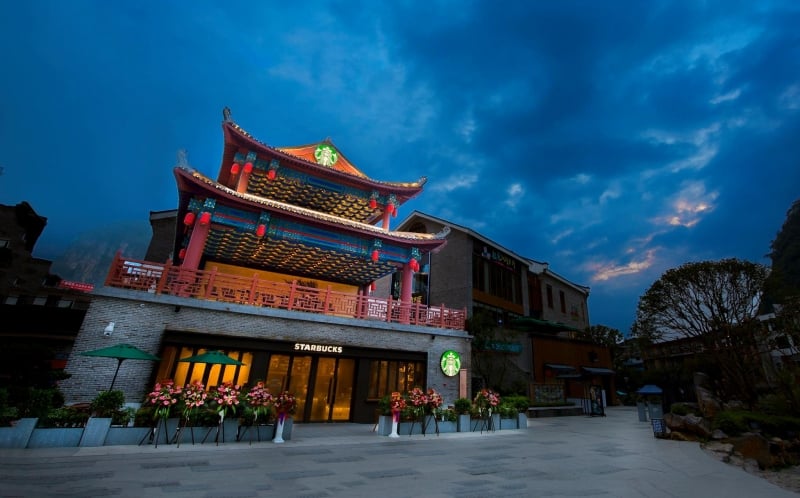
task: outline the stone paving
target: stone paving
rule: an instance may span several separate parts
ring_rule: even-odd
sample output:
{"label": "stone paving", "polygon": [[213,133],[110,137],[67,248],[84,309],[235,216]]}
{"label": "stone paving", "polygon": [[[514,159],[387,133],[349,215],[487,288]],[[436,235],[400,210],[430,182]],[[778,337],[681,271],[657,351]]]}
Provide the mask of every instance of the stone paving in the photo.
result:
{"label": "stone paving", "polygon": [[291,440],[281,445],[267,442],[182,445],[132,446],[1,450],[0,455],[0,497],[99,496],[168,497],[463,497],[692,497],[696,496],[753,497],[798,497],[774,484],[710,457],[696,444],[654,438],[649,423],[639,422],[635,408],[610,407],[606,417],[571,416],[528,420],[528,429],[475,433],[428,434],[390,438],[376,435],[371,424],[295,424]]}

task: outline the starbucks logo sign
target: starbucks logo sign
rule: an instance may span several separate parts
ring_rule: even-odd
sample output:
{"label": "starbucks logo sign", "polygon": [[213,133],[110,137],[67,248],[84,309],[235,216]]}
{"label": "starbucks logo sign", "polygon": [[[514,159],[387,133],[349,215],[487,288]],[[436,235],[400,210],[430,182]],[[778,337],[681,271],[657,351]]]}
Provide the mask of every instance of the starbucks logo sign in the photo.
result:
{"label": "starbucks logo sign", "polygon": [[458,375],[461,368],[461,360],[460,355],[458,352],[451,350],[447,350],[442,354],[440,362],[441,369],[444,374],[451,377]]}
{"label": "starbucks logo sign", "polygon": [[326,144],[321,144],[315,149],[314,156],[318,164],[325,166],[331,166],[338,161],[338,153],[335,148],[330,145]]}

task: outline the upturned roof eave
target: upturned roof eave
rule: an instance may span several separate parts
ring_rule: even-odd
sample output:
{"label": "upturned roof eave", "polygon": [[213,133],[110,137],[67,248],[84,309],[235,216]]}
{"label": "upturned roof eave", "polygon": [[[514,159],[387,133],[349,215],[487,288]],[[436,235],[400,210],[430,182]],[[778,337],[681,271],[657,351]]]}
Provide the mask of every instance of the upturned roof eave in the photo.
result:
{"label": "upturned roof eave", "polygon": [[330,178],[334,178],[338,181],[367,190],[378,190],[388,194],[394,194],[401,203],[405,202],[417,196],[428,179],[424,176],[415,182],[392,182],[376,180],[365,175],[359,176],[321,166],[285,152],[275,147],[265,144],[254,137],[233,121],[223,121],[223,125],[225,145],[219,179],[222,184],[226,182],[227,166],[231,163],[238,148],[243,145],[262,153],[271,155],[282,161],[288,162],[315,175]]}
{"label": "upturned roof eave", "polygon": [[427,251],[434,251],[446,243],[445,238],[449,232],[449,227],[436,234],[426,234],[411,232],[387,231],[379,227],[316,211],[245,193],[238,192],[208,178],[193,169],[179,165],[173,169],[178,185],[180,204],[178,215],[179,219],[185,215],[189,197],[193,194],[225,199],[229,202],[253,209],[268,211],[304,220],[311,223],[326,225],[372,237],[406,247],[418,247]]}

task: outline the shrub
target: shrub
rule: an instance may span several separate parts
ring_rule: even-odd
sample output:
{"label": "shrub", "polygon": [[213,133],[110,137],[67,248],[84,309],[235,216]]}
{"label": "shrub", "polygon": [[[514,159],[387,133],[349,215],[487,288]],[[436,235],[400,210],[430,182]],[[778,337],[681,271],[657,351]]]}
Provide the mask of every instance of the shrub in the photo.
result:
{"label": "shrub", "polygon": [[512,418],[516,417],[517,413],[519,413],[515,405],[504,401],[498,407],[498,412],[502,418]]}
{"label": "shrub", "polygon": [[88,410],[76,407],[61,407],[50,410],[45,416],[39,418],[37,427],[50,428],[71,428],[84,427],[89,418],[90,414]]}
{"label": "shrub", "polygon": [[695,410],[690,406],[684,403],[673,403],[670,408],[670,412],[673,414],[683,416],[695,413]]}
{"label": "shrub", "polygon": [[526,413],[530,407],[531,403],[530,399],[526,396],[518,395],[512,396],[507,396],[503,398],[503,403],[511,405],[515,409],[517,413]]}
{"label": "shrub", "polygon": [[457,398],[454,403],[454,409],[456,413],[460,415],[463,414],[469,414],[472,407],[472,403],[470,399],[466,398]]}
{"label": "shrub", "polygon": [[436,409],[436,415],[437,419],[445,421],[453,422],[457,421],[457,415],[454,409],[451,409]]}
{"label": "shrub", "polygon": [[50,411],[55,408],[63,406],[64,402],[64,397],[57,388],[28,388],[24,398],[18,403],[18,412],[20,417],[33,417],[44,418],[48,416]]}
{"label": "shrub", "polygon": [[117,390],[100,392],[91,403],[91,409],[97,417],[120,417],[119,412],[121,412],[124,404],[124,392]]}
{"label": "shrub", "polygon": [[378,408],[382,415],[391,415],[391,395],[387,395],[379,399]]}
{"label": "shrub", "polygon": [[793,416],[780,416],[763,413],[740,410],[727,410],[719,413],[714,420],[714,428],[717,428],[729,435],[736,435],[750,431],[759,431],[766,436],[776,436],[784,438],[790,437],[800,432],[800,418]]}
{"label": "shrub", "polygon": [[136,412],[134,416],[134,427],[153,427],[155,424],[154,418],[155,414],[155,408],[152,406],[144,406],[139,408]]}

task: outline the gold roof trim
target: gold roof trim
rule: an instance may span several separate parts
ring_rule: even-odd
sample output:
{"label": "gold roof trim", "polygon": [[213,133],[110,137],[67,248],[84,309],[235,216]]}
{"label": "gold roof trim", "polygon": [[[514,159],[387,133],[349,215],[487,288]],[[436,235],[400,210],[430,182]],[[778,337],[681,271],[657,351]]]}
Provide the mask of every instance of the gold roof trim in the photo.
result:
{"label": "gold roof trim", "polygon": [[450,231],[450,227],[445,227],[442,231],[432,234],[409,232],[387,231],[373,225],[358,222],[313,210],[292,205],[250,194],[238,192],[212,180],[191,167],[185,166],[177,166],[176,168],[184,171],[196,180],[216,189],[229,196],[239,198],[246,201],[317,219],[380,235],[409,240],[440,240],[445,238]]}

